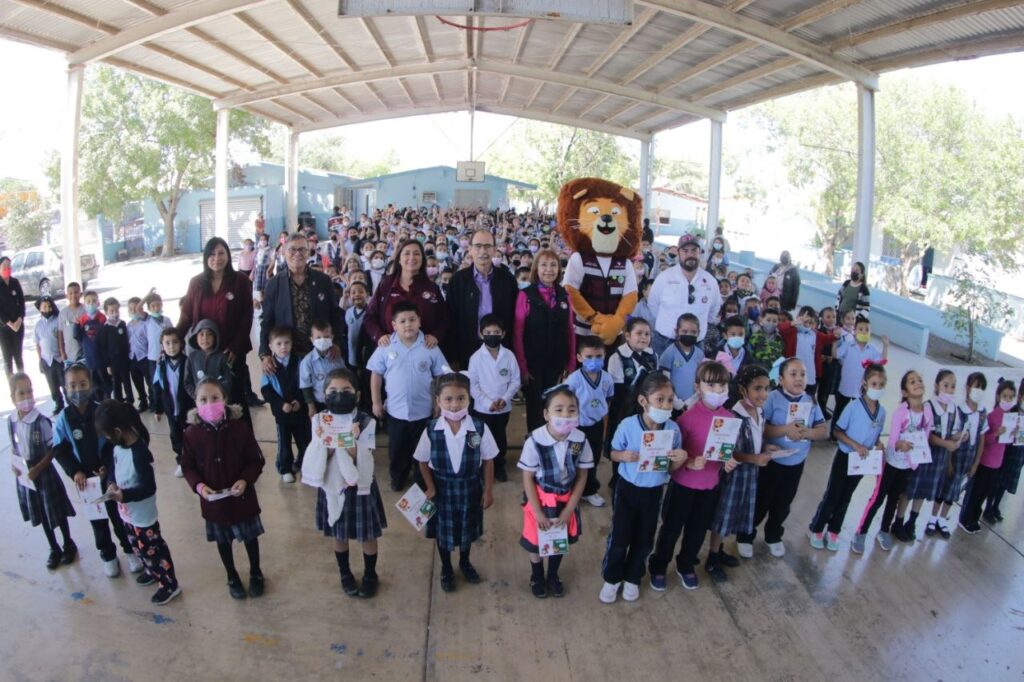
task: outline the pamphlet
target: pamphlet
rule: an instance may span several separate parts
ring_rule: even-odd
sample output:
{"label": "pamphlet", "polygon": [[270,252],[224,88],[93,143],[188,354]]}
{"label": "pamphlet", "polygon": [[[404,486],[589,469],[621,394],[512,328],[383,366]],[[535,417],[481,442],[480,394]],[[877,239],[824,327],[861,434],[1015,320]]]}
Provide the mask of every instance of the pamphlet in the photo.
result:
{"label": "pamphlet", "polygon": [[672,449],[674,432],[667,429],[656,431],[643,431],[638,463],[638,471],[642,473],[669,472],[669,453]]}
{"label": "pamphlet", "polygon": [[852,476],[856,475],[860,476],[865,475],[879,475],[882,473],[883,461],[883,451],[880,449],[870,449],[867,456],[863,458],[856,452],[852,452],[848,454],[848,460],[847,475]]}
{"label": "pamphlet", "polygon": [[563,555],[568,553],[569,546],[567,526],[561,525],[556,525],[546,530],[542,529],[538,526],[538,542],[539,556],[543,557]]}
{"label": "pamphlet", "polygon": [[913,465],[927,464],[932,462],[931,450],[928,441],[928,432],[924,431],[915,431],[902,434],[899,439],[909,442],[913,445],[913,449],[906,453],[909,462]]}
{"label": "pamphlet", "polygon": [[1008,412],[1003,414],[1002,423],[1002,427],[1006,430],[998,437],[998,442],[1002,444],[1014,444],[1018,438],[1020,423],[1020,414]]}
{"label": "pamphlet", "polygon": [[413,484],[410,488],[398,501],[395,506],[418,532],[426,525],[428,521],[437,511],[436,505],[431,501],[427,499],[425,493],[417,484]]}
{"label": "pamphlet", "polygon": [[29,466],[24,458],[12,452],[11,457],[11,462],[14,469],[17,470],[17,483],[26,489],[35,491],[36,487],[33,481],[28,478]]}
{"label": "pamphlet", "polygon": [[809,423],[813,403],[809,402],[795,402],[788,405],[787,417],[786,424],[796,424],[801,427],[806,427]]}
{"label": "pamphlet", "polygon": [[355,446],[355,438],[352,432],[353,414],[337,415],[324,411],[320,416],[320,427],[318,434],[327,448],[350,448]]}
{"label": "pamphlet", "polygon": [[741,418],[713,417],[705,445],[704,456],[708,461],[724,462],[732,458],[736,445],[742,423]]}

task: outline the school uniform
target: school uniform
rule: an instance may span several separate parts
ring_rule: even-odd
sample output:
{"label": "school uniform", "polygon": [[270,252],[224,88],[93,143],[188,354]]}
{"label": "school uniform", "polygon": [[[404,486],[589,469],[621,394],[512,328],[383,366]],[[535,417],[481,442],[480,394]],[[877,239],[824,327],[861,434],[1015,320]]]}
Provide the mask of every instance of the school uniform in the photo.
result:
{"label": "school uniform", "polygon": [[[710,528],[712,532],[717,533],[724,538],[733,534],[752,532],[755,513],[758,474],[760,467],[752,463],[739,463],[732,472],[724,475],[724,480],[720,486],[720,494]],[[732,408],[733,415],[743,420],[734,452],[745,454],[761,454],[763,447],[763,439],[765,422],[761,409],[757,410],[758,422],[741,401]]]}
{"label": "school uniform", "polygon": [[60,323],[57,314],[53,314],[49,318],[41,316],[37,322],[34,331],[34,336],[40,359],[39,363],[40,371],[46,379],[54,405],[54,415],[64,408],[63,388],[64,382],[63,362],[60,357],[57,336],[60,327]]}
{"label": "school uniform", "polygon": [[184,354],[180,353],[176,357],[165,356],[156,362],[152,381],[151,406],[154,413],[158,415],[166,415],[172,448],[175,454],[176,463],[180,463],[182,448],[182,436],[186,422],[188,411],[194,407],[194,402],[186,390],[186,360]]}
{"label": "school uniform", "polygon": [[[573,430],[565,440],[556,440],[549,432],[546,425],[531,432],[523,446],[518,467],[533,474],[536,492],[545,518],[557,520],[570,500],[577,476],[594,467],[593,454],[583,432],[577,429]],[[537,518],[524,493],[522,505],[523,523],[520,545],[527,551],[535,554],[539,552]],[[581,514],[578,505],[566,525],[569,544],[576,544],[582,532]]]}
{"label": "school uniform", "polygon": [[81,304],[75,308],[68,306],[61,309],[58,314],[58,332],[62,339],[67,364],[73,363],[82,359],[82,350],[81,345],[75,334],[75,328],[79,319],[85,313],[85,307]]}
{"label": "school uniform", "polygon": [[[827,525],[829,532],[839,534],[852,497],[863,476],[851,476],[847,474],[850,457],[860,457],[857,453],[845,443],[839,442],[833,461],[825,493],[809,526],[811,533],[823,533]],[[885,409],[878,403],[874,412],[870,410],[865,399],[861,396],[857,401],[849,403],[835,421],[835,428],[844,432],[848,438],[870,450],[876,448],[885,423]]]}
{"label": "school uniform", "polygon": [[593,452],[595,467],[587,472],[587,482],[584,492],[584,497],[596,494],[600,487],[596,474],[604,444],[605,420],[608,415],[608,401],[614,396],[614,384],[610,374],[606,371],[601,371],[597,380],[592,380],[581,367],[568,376],[565,383],[576,395],[579,403],[579,428],[584,433]]}
{"label": "school uniform", "polygon": [[902,402],[893,413],[885,453],[882,475],[877,477],[875,488],[862,517],[857,532],[861,536],[867,532],[875,515],[884,501],[885,503],[879,531],[889,533],[900,496],[905,493],[914,465],[910,464],[909,453],[897,451],[895,447],[904,433],[922,431],[929,433],[933,430],[932,413],[924,406],[921,413],[916,414],[912,412],[906,402]]}
{"label": "school uniform", "polygon": [[483,535],[483,510],[482,505],[483,483],[482,468],[485,461],[494,459],[499,451],[491,433],[482,420],[470,417],[463,420],[457,434],[453,434],[446,418],[432,419],[421,436],[413,457],[418,462],[428,463],[433,476],[436,493],[433,501],[437,507],[436,514],[427,522],[426,537],[435,539],[440,550],[447,553],[457,548],[462,552],[468,552],[472,543]]}
{"label": "school uniform", "polygon": [[951,455],[951,464],[952,476],[946,476],[940,485],[938,493],[938,500],[950,506],[959,499],[968,473],[975,459],[979,442],[989,430],[987,410],[983,407],[979,406],[977,410],[972,410],[964,404],[956,407],[957,420],[962,430],[966,431],[968,435]]}
{"label": "school uniform", "polygon": [[152,376],[157,362],[159,362],[163,352],[161,341],[161,336],[164,329],[172,328],[174,326],[168,318],[162,314],[158,317],[153,314],[148,314],[144,321],[146,333],[145,335],[147,347],[146,351],[146,355],[150,370],[148,375]]}
{"label": "school uniform", "polygon": [[999,471],[1002,465],[1007,445],[999,442],[996,434],[1002,426],[1005,412],[997,405],[988,415],[988,430],[984,437],[984,450],[975,474],[971,480],[960,515],[960,524],[966,526],[977,525],[981,517],[983,504],[995,488],[999,477]]}
{"label": "school uniform", "polygon": [[[670,480],[668,472],[640,472],[638,462],[621,462],[618,473],[619,479],[614,490],[612,520],[602,564],[602,574],[606,583],[617,584],[623,581],[638,585],[644,577],[647,559],[653,548],[665,484]],[[634,415],[619,423],[612,441],[613,451],[640,451],[643,433],[647,430],[640,415]],[[682,436],[676,423],[669,421],[655,430],[667,429],[673,432],[673,449],[682,448]]]}
{"label": "school uniform", "polygon": [[661,355],[659,361],[659,367],[671,380],[676,399],[674,407],[680,410],[681,404],[695,394],[696,373],[699,366],[705,359],[704,351],[698,345],[693,347],[689,352],[685,352],[677,342],[669,345]]}
{"label": "school uniform", "polygon": [[100,333],[106,322],[106,316],[101,312],[96,312],[92,317],[85,312],[79,317],[73,330],[74,337],[81,345],[83,362],[91,373],[94,394],[100,400],[108,398],[113,384],[107,374],[99,344]]}
{"label": "school uniform", "polygon": [[1024,467],[1024,446],[1012,445],[1007,445],[1004,456],[1003,463],[999,470],[999,474],[993,488],[993,492],[989,496],[986,502],[986,509],[997,510],[1005,493],[1016,494],[1021,472]]}
{"label": "school uniform", "polygon": [[[264,374],[261,380],[261,392],[264,399],[270,406],[277,425],[277,448],[276,467],[279,474],[284,475],[293,473],[301,468],[302,458],[311,440],[311,425],[306,404],[299,385],[299,362],[294,354],[281,358],[273,356],[276,370],[274,374]],[[283,405],[297,400],[300,407],[290,412],[284,412]],[[291,445],[294,440],[298,454],[293,454]]]}
{"label": "school uniform", "polygon": [[[784,450],[795,449],[795,454],[771,460],[758,474],[757,495],[752,532],[737,535],[737,542],[751,544],[756,537],[758,526],[767,519],[764,530],[766,543],[773,544],[781,542],[784,532],[784,524],[800,483],[805,462],[811,447],[810,440],[792,441],[782,435],[767,442]],[[797,396],[791,396],[780,387],[770,393],[763,409],[767,425],[781,426],[786,424],[790,405],[794,403],[811,403],[811,409],[808,421],[812,428],[825,422],[820,409],[805,392]]]}
{"label": "school uniform", "polygon": [[[937,499],[949,465],[950,452],[942,446],[930,445],[932,462],[919,464],[910,477],[906,494],[909,500],[927,500],[932,501]],[[927,400],[924,407],[931,411],[933,426],[932,434],[941,439],[948,440],[957,432],[957,412],[954,406],[946,407],[935,400]]]}
{"label": "school uniform", "polygon": [[870,343],[862,345],[858,343],[852,335],[844,335],[838,342],[835,352],[836,359],[840,364],[838,389],[837,387],[834,414],[841,414],[848,403],[860,396],[860,392],[866,363],[882,363],[882,354]]}
{"label": "school uniform", "polygon": [[[635,351],[631,349],[627,343],[622,343],[609,357],[607,370],[613,381],[614,393],[609,406],[609,424],[616,424],[631,411],[629,404],[633,389],[650,373],[658,369],[658,357],[651,348]],[[607,427],[605,435],[605,444],[604,451],[610,453],[613,430]],[[612,462],[613,474],[609,485],[614,486],[617,480],[618,462]]]}
{"label": "school uniform", "polygon": [[[823,371],[823,351],[825,347],[834,337],[823,333],[815,329],[806,328],[801,324],[797,325],[783,322],[779,326],[779,332],[784,342],[783,353],[784,357],[795,357],[801,360],[804,364],[806,372],[806,390],[809,395],[816,396],[817,392],[816,386]],[[855,398],[859,393],[859,383],[856,395],[848,397]]]}
{"label": "school uniform", "polygon": [[[125,400],[129,403],[135,403],[130,380],[129,342],[127,326],[123,321],[119,320],[113,323],[108,319],[100,330],[98,340],[99,351],[101,358],[101,369],[107,381],[108,391],[116,400]],[[110,374],[105,373],[109,367]]]}
{"label": "school uniform", "polygon": [[390,345],[376,349],[367,363],[367,369],[382,376],[387,394],[386,400],[389,468],[392,489],[397,490],[403,487],[412,465],[412,458],[410,454],[421,437],[433,410],[431,383],[433,378],[450,371],[446,360],[438,347],[427,348],[421,331],[415,341],[409,347],[399,339],[397,333],[392,333]]}
{"label": "school uniform", "polygon": [[[84,414],[75,406],[68,406],[58,415],[53,424],[53,447],[57,461],[67,476],[72,479],[79,471],[87,477],[93,477],[104,466],[100,454],[100,446],[106,442],[95,430],[95,416],[98,403],[90,402]],[[115,501],[108,501],[104,503],[108,518],[90,521],[97,549],[103,562],[116,558],[116,547],[111,537],[111,527],[125,554],[130,555],[133,551]],[[101,479],[101,488],[105,490],[110,479],[110,469]]]}
{"label": "school uniform", "polygon": [[147,317],[139,317],[127,323],[129,346],[129,370],[131,379],[135,389],[139,396],[139,410],[144,411],[148,410],[152,375],[148,360],[148,332]]}
{"label": "school uniform", "polygon": [[[469,359],[468,371],[470,382],[470,394],[473,400],[473,414],[485,423],[493,436],[499,451],[495,461],[495,470],[504,472],[507,450],[507,428],[511,412],[513,398],[520,387],[521,381],[518,363],[514,353],[504,346],[499,346],[496,357],[492,356],[489,348],[484,344]],[[499,399],[504,401],[504,408],[495,412],[490,409],[491,404]]]}
{"label": "school uniform", "polygon": [[317,411],[323,411],[325,404],[325,385],[328,374],[333,370],[345,368],[345,362],[342,358],[331,359],[328,353],[322,353],[315,348],[304,356],[299,364],[299,386],[307,404],[314,404]]}
{"label": "school uniform", "polygon": [[[63,483],[56,469],[51,463],[33,481],[34,491],[15,481],[18,503],[24,521],[30,523],[33,527],[43,525],[49,539],[55,529],[65,525],[69,517],[76,515]],[[30,468],[37,465],[46,455],[52,441],[52,426],[50,420],[40,414],[36,408],[24,416],[19,416],[16,411],[8,416],[7,421],[12,453],[22,457]]]}
{"label": "school uniform", "polygon": [[352,306],[345,311],[345,320],[348,330],[347,348],[346,358],[350,368],[358,368],[363,367],[364,363],[362,362],[361,351],[364,340],[361,336],[361,331],[367,308],[360,309]]}
{"label": "school uniform", "polygon": [[828,328],[823,325],[819,325],[818,331],[832,339],[823,344],[821,350],[822,365],[817,388],[817,400],[824,413],[827,409],[828,399],[836,390],[841,365],[835,357],[835,351],[839,342],[834,335],[834,328]]}

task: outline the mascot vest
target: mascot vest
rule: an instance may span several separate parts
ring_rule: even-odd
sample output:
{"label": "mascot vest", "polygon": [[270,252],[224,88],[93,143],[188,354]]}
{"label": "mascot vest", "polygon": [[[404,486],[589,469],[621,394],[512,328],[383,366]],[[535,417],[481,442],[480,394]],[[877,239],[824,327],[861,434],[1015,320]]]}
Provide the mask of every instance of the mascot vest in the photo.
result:
{"label": "mascot vest", "polygon": [[[625,258],[612,258],[608,274],[605,275],[596,255],[581,253],[584,275],[580,288],[580,295],[600,314],[614,314],[623,294],[626,278],[626,267],[629,266]],[[576,334],[584,336],[591,334],[590,325],[577,314],[575,321]]]}
{"label": "mascot vest", "polygon": [[529,303],[529,311],[524,324],[524,353],[529,371],[537,377],[544,368],[561,370],[565,368],[568,355],[568,341],[567,336],[569,308],[567,291],[561,286],[555,286],[555,305],[551,309],[541,295],[536,284],[531,284],[524,292]]}

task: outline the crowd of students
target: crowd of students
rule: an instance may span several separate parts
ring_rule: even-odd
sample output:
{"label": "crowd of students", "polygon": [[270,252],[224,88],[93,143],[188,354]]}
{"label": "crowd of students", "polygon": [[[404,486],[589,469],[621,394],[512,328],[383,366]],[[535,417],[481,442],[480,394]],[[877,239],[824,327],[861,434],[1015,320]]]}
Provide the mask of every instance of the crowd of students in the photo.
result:
{"label": "crowd of students", "polygon": [[[442,590],[456,590],[453,550],[465,582],[481,582],[470,558],[511,449],[520,449],[522,532],[518,542],[528,554],[531,592],[538,598],[565,594],[559,570],[564,555],[547,551],[547,532],[564,528],[567,546],[582,536],[581,501],[602,507],[598,465],[603,455],[611,460],[612,515],[602,567],[601,602],[635,601],[646,576],[651,590],[665,591],[671,560],[684,589],[699,587],[698,556],[708,540],[702,572],[716,582],[752,557],[759,527],[772,557],[785,555],[783,537],[812,443],[834,439],[837,447],[826,487],[807,531],[811,547],[835,551],[863,467],[881,459],[873,493],[856,526],[850,550],[863,554],[875,514],[883,510],[875,538],[882,551],[923,536],[951,538],[951,508],[967,487],[957,525],[968,534],[1001,520],[1000,500],[1016,490],[1024,457],[1010,413],[1024,412],[1024,388],[1002,380],[990,391],[983,373],[972,373],[959,391],[953,373],[944,369],[930,382],[914,370],[899,378],[900,405],[888,420],[880,402],[887,390],[888,339],[875,346],[866,312],[782,308],[774,275],[757,290],[752,272],[730,269],[721,235],[707,245],[689,234],[670,248],[656,249],[648,232],[633,264],[641,297],[616,347],[575,332],[571,302],[560,282],[570,254],[546,216],[387,209],[371,217],[336,213],[327,247],[291,248],[331,280],[346,323],[344,341],[326,319],[307,320],[306,353],[295,353],[299,322],[268,327],[261,388],[278,428],[277,470],[284,484],[300,481],[317,489],[314,525],[332,544],[344,593],[367,598],[376,595],[378,540],[389,524],[373,468],[378,424],[387,424],[390,488],[403,492],[411,477],[437,510],[425,525],[440,557]],[[49,296],[38,299],[37,349],[53,402],[52,420],[40,413],[29,376],[18,372],[9,379],[15,411],[8,419],[22,516],[47,535],[49,570],[72,563],[78,554],[67,519],[83,508],[73,495],[103,511],[89,522],[107,576],[120,575],[116,538],[139,585],[159,584],[152,602],[165,604],[181,592],[168,545],[159,528],[151,437],[139,413],[166,416],[179,474],[198,497],[208,541],[215,543],[234,599],[264,594],[258,537],[264,532],[255,488],[265,463],[246,412],[232,403],[240,394],[215,323],[195,319],[187,342],[165,316],[157,293],[127,301],[130,320],[121,320],[119,302],[71,284],[62,310]],[[434,289],[448,300],[455,274],[465,269],[470,287],[483,259],[518,282],[513,304],[470,316],[473,333],[443,334],[436,319],[424,330]],[[257,308],[272,276],[286,277],[284,247],[299,241],[283,233],[275,254],[265,232],[244,247],[237,270],[250,278]],[[680,276],[709,278],[721,305],[699,305],[670,290],[650,301],[651,283]],[[740,420],[727,457],[710,456],[709,434],[728,419]],[[511,447],[507,437],[514,404],[524,404],[527,437]],[[363,324],[374,297],[392,285],[397,290],[376,306],[376,335]],[[248,585],[239,576],[231,550],[242,542],[250,565]],[[357,582],[349,559],[352,542],[360,544],[364,571]],[[655,440],[663,444],[662,463],[654,467],[645,454]],[[725,545],[735,535],[736,557]],[[690,262],[698,252],[706,268]]]}

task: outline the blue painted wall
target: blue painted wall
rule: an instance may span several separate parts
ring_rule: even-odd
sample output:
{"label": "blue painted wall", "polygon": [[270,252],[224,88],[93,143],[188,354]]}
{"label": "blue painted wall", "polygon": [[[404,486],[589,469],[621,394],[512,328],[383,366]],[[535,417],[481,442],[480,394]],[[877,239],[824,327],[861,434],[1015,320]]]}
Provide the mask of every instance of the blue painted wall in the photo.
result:
{"label": "blue painted wall", "polygon": [[423,192],[435,192],[437,196],[436,204],[447,209],[454,201],[456,189],[489,190],[489,209],[495,209],[501,206],[508,207],[508,189],[512,181],[496,176],[486,175],[484,182],[478,183],[457,182],[455,168],[444,166],[433,167],[396,173],[353,183],[354,187],[368,186],[377,189],[376,206],[381,209],[391,203],[399,207],[424,205],[422,197]]}

